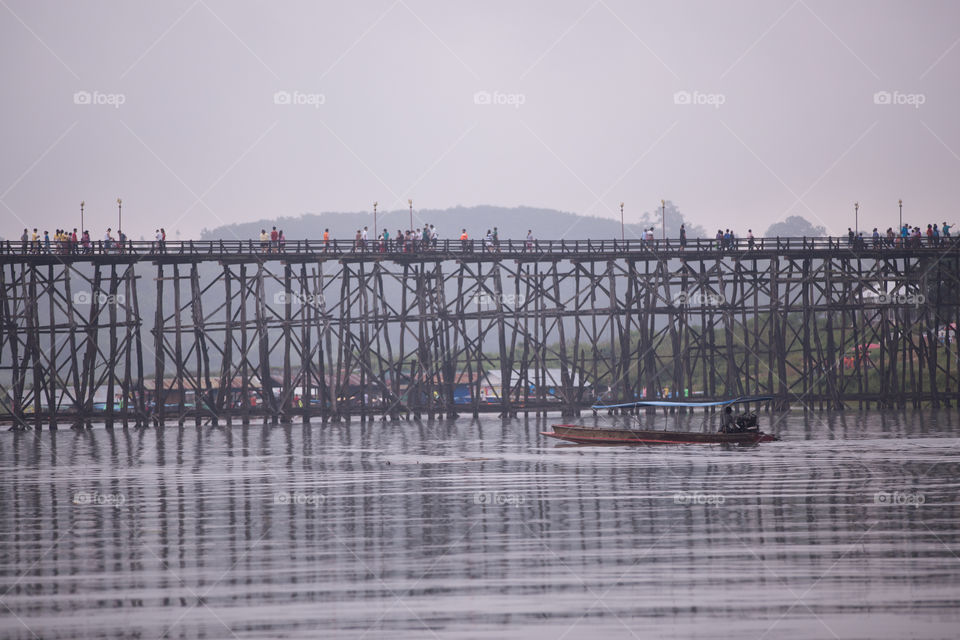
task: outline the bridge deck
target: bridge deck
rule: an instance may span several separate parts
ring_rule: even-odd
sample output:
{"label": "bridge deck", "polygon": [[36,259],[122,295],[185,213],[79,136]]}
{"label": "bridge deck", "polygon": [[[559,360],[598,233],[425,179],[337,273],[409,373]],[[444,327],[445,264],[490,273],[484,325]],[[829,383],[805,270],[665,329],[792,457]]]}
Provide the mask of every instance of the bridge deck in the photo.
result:
{"label": "bridge deck", "polygon": [[865,258],[936,255],[960,250],[960,237],[941,238],[936,242],[909,240],[905,243],[883,239],[878,243],[869,240],[851,245],[846,238],[756,238],[752,245],[747,240],[739,239],[729,246],[723,246],[715,239],[695,238],[682,245],[678,239],[655,240],[651,242],[635,240],[538,240],[531,244],[516,240],[502,240],[498,247],[486,246],[481,240],[441,240],[427,247],[368,241],[365,246],[357,246],[354,241],[332,240],[326,244],[321,240],[286,241],[282,246],[265,246],[258,240],[207,240],[169,241],[162,247],[152,241],[128,241],[122,248],[116,245],[108,248],[102,240],[86,246],[58,246],[53,242],[49,248],[16,241],[0,242],[0,264],[16,263],[53,264],[61,262],[95,262],[101,264],[126,264],[145,261],[166,264],[214,261],[238,263],[247,262],[281,261],[294,263],[324,260],[365,260],[388,259],[396,261],[449,260],[493,261],[506,259],[524,261],[581,260],[598,261],[615,259],[654,260],[666,258],[704,258],[730,257],[763,259],[775,256],[828,256],[843,252]]}

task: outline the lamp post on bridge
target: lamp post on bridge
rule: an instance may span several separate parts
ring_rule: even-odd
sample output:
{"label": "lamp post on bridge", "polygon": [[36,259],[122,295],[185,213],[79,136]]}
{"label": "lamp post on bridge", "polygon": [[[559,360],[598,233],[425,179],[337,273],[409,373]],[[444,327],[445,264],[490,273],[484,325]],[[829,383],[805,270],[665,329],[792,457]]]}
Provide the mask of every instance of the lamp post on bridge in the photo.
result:
{"label": "lamp post on bridge", "polygon": [[84,231],[84,211],[85,201],[82,200],[80,204],[81,214],[81,228],[80,230],[82,235]]}
{"label": "lamp post on bridge", "polygon": [[118,197],[117,199],[118,209],[118,235],[122,228],[122,199]]}
{"label": "lamp post on bridge", "polygon": [[854,202],[855,214],[855,224],[854,228],[855,240],[859,238],[858,219],[859,202]]}
{"label": "lamp post on bridge", "polygon": [[377,221],[377,210],[378,202],[375,201],[373,204],[374,216],[374,236],[376,237],[377,232],[378,228]]}
{"label": "lamp post on bridge", "polygon": [[899,198],[898,202],[899,206],[899,221],[898,236],[901,232],[901,230],[903,226],[902,221],[902,210],[903,200]]}
{"label": "lamp post on bridge", "polygon": [[662,239],[665,240],[665,200],[663,199],[661,200],[662,218]]}
{"label": "lamp post on bridge", "polygon": [[624,202],[620,202],[621,224],[621,238],[622,242],[625,242],[625,237],[624,214]]}
{"label": "lamp post on bridge", "polygon": [[408,199],[409,210],[410,214],[410,224],[409,228],[412,232],[414,228],[413,225],[412,204],[412,199]]}

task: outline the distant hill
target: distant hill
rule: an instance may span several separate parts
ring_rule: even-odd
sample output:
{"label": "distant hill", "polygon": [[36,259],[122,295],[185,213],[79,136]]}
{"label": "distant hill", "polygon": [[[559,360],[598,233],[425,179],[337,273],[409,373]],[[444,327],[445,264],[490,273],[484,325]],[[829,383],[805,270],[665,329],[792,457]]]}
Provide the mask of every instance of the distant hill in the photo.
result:
{"label": "distant hill", "polygon": [[[473,207],[458,207],[440,210],[414,210],[414,226],[420,228],[425,224],[433,224],[438,228],[441,238],[457,238],[465,227],[471,238],[481,238],[489,228],[497,227],[500,239],[521,239],[526,237],[529,228],[537,239],[551,240],[568,239],[611,239],[621,237],[620,220],[582,215],[549,209],[526,207],[501,207],[481,205]],[[200,239],[256,239],[262,229],[270,231],[273,226],[283,230],[288,241],[305,238],[316,239],[322,237],[324,229],[329,228],[332,238],[353,238],[357,230],[366,225],[373,234],[373,212],[338,213],[331,212],[318,214],[308,213],[298,217],[285,217],[228,225],[202,231]],[[378,213],[377,220],[379,231],[386,227],[391,235],[410,226],[409,210],[403,209]],[[652,214],[644,213],[638,222],[625,224],[626,238],[638,239],[643,229],[654,226],[657,238],[661,234],[660,210]],[[666,204],[667,232],[668,237],[678,237],[682,217],[678,209],[669,200]],[[687,234],[689,238],[707,236],[702,227],[686,222]]]}
{"label": "distant hill", "polygon": [[767,230],[766,237],[822,237],[826,235],[826,228],[821,225],[814,225],[801,216],[790,216],[783,221],[772,224]]}

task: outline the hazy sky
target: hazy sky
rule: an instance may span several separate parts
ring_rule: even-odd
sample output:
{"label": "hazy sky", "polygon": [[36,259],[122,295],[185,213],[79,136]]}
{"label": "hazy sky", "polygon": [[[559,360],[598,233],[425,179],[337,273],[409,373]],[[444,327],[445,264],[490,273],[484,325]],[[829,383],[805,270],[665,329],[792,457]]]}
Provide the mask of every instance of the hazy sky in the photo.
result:
{"label": "hazy sky", "polygon": [[[960,222],[960,4],[953,2],[627,2],[612,0],[577,2],[248,2],[205,0],[174,2],[0,0],[3,153],[0,157],[0,235],[16,238],[23,227],[79,227],[79,202],[86,200],[86,226],[98,236],[117,221],[116,197],[123,197],[124,229],[135,238],[163,225],[188,237],[217,224],[313,212],[401,208],[413,197],[415,209],[481,204],[542,206],[616,218],[623,200],[628,220],[670,198],[692,220],[708,228],[731,226],[742,234],[797,213],[840,234],[853,224],[853,202],[861,202],[861,228],[897,224],[897,198],[904,198],[904,218],[912,223]],[[560,236],[563,230],[539,229],[538,237]]]}

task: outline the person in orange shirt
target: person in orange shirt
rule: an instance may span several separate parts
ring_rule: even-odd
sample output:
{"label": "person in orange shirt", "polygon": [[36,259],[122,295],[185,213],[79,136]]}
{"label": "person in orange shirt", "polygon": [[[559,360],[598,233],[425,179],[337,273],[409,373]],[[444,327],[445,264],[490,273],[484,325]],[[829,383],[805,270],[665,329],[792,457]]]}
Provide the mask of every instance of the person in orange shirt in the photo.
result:
{"label": "person in orange shirt", "polygon": [[465,228],[461,232],[460,238],[462,245],[462,251],[465,252],[467,251],[468,243],[468,235]]}
{"label": "person in orange shirt", "polygon": [[325,230],[323,234],[324,252],[328,251],[329,245],[329,229],[325,227]]}

